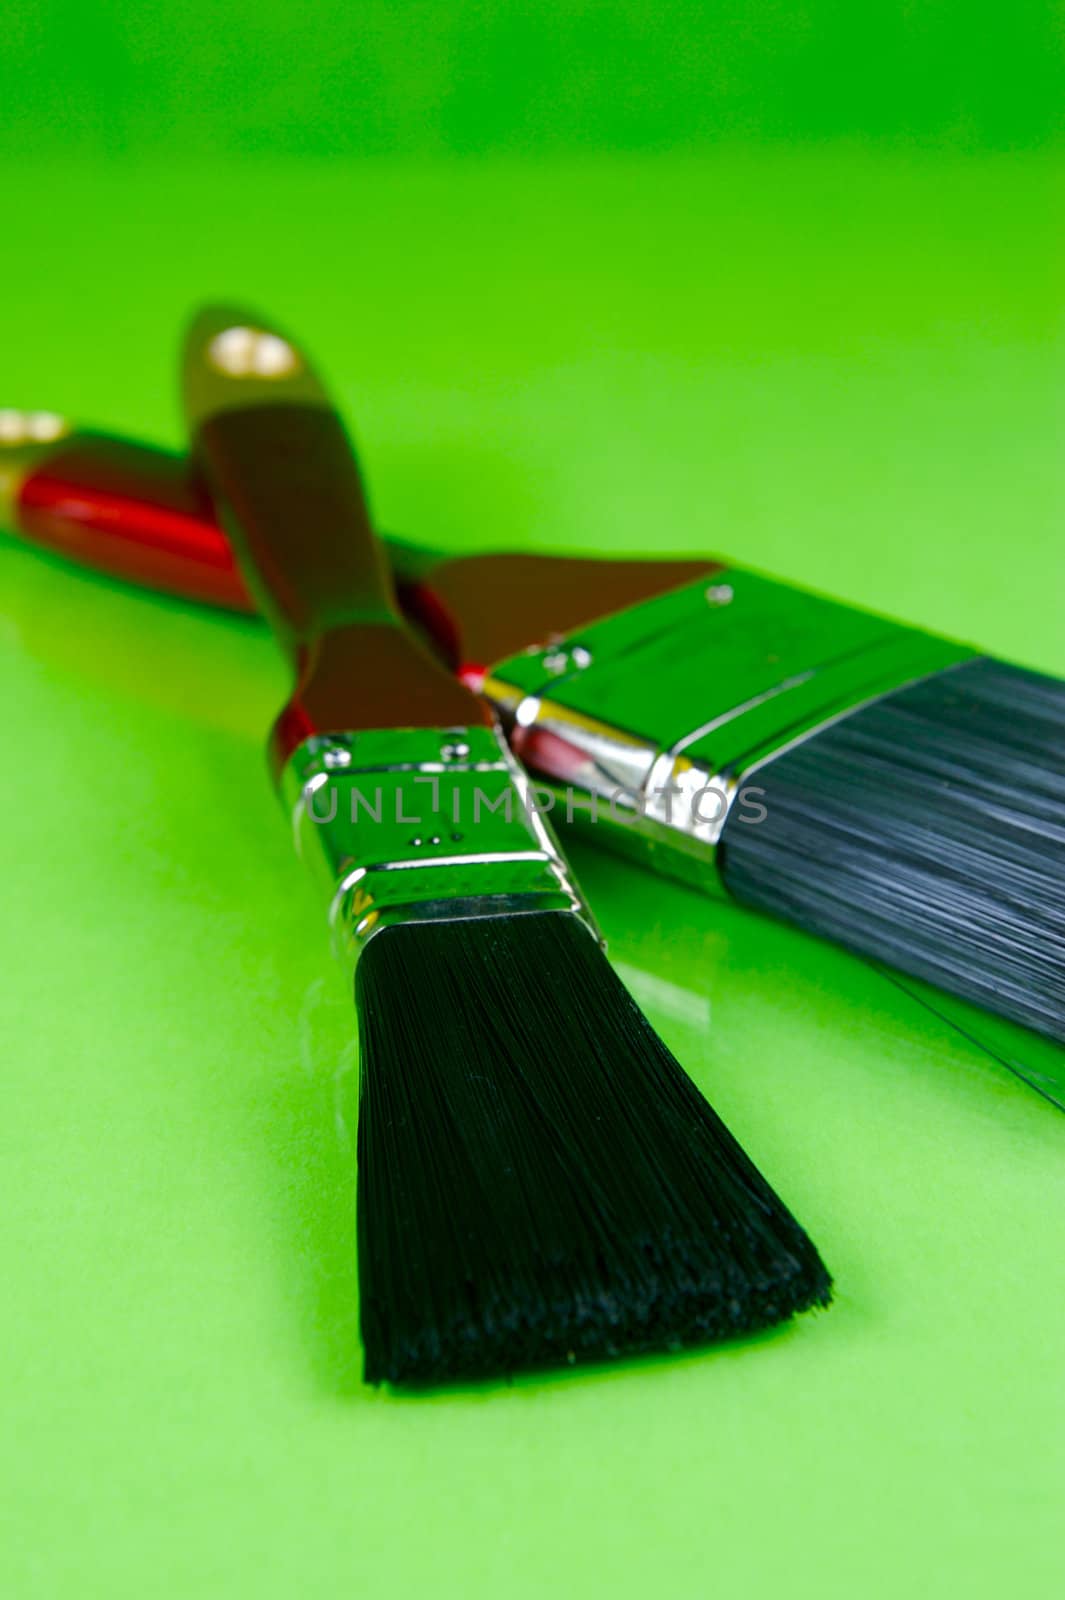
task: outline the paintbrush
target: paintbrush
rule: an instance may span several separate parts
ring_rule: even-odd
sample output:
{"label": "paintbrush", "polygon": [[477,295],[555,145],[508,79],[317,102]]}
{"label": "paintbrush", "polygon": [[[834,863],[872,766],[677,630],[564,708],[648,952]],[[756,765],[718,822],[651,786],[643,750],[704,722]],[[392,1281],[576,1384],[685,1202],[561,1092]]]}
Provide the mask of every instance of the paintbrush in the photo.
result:
{"label": "paintbrush", "polygon": [[402,624],[344,428],[301,350],[258,318],[216,306],[199,314],[185,339],[184,404],[193,447],[244,574],[292,667],[295,685],[270,737],[271,766],[303,856],[323,875],[335,944],[354,965],[359,1034],[358,1243],[361,1324],[367,1381],[422,1385],[716,1340],[768,1326],[829,1298],[829,1279],[813,1245],[666,1049],[610,967],[582,894],[485,701],[468,692]]}
{"label": "paintbrush", "polygon": [[[569,817],[596,822],[595,838],[693,886],[768,911],[1056,1040],[1065,1041],[1065,687],[1057,680],[992,660],[969,649],[717,561],[602,561],[518,554],[435,559],[415,546],[393,547],[403,604],[460,676],[489,697],[526,766],[555,786]],[[252,605],[203,491],[179,457],[101,435],[74,434],[58,443],[26,437],[63,426],[10,414],[9,518],[35,541],[153,585],[246,610]]]}

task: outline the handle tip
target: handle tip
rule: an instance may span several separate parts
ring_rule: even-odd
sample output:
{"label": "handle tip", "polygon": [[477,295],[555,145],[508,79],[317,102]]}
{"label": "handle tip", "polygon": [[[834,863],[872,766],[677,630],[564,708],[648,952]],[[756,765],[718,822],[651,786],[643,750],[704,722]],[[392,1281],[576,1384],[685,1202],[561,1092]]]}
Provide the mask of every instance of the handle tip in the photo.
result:
{"label": "handle tip", "polygon": [[0,526],[10,528],[18,518],[16,509],[22,488],[27,479],[46,462],[55,446],[72,432],[71,423],[54,412],[17,410],[9,408],[0,408]]}
{"label": "handle tip", "polygon": [[327,396],[305,353],[280,329],[253,309],[229,303],[210,303],[201,307],[189,322],[184,340],[182,368],[184,410],[190,426],[196,430],[220,411],[283,403],[328,404]]}

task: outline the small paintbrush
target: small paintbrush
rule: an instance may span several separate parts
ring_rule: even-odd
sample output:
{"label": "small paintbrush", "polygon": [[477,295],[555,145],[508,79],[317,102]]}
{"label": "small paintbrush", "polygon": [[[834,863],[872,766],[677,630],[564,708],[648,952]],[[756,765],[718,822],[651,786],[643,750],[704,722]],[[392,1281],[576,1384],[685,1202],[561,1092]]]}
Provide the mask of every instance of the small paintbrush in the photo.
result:
{"label": "small paintbrush", "polygon": [[[613,562],[516,554],[438,559],[399,543],[392,548],[404,608],[430,633],[455,670],[490,699],[527,767],[558,786],[577,820],[596,805],[595,840],[635,855],[653,870],[777,915],[1059,1041],[1065,1041],[1065,684],[720,562]],[[7,430],[7,516],[27,537],[96,566],[170,590],[248,610],[252,604],[206,496],[180,457],[103,435],[77,434],[52,442],[64,424],[47,414],[0,413],[0,439]]]}
{"label": "small paintbrush", "polygon": [[422,1385],[716,1340],[768,1326],[828,1299],[830,1282],[815,1248],[655,1034],[610,967],[576,882],[487,706],[450,676],[402,624],[344,429],[301,350],[259,319],[217,306],[201,312],[186,337],[184,404],[193,448],[245,575],[293,668],[294,689],[271,735],[271,765],[303,855],[324,874],[335,944],[354,964],[359,1033],[358,1242],[361,1323],[367,1381]]}

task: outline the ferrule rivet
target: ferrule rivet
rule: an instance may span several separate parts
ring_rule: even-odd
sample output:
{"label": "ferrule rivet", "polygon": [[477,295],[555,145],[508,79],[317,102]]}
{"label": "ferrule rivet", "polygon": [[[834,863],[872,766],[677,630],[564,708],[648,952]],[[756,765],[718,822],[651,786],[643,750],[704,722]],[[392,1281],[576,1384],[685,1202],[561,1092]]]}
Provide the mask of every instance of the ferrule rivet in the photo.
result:
{"label": "ferrule rivet", "polygon": [[445,761],[457,761],[467,759],[470,754],[470,746],[462,741],[450,741],[441,746],[441,758]]}
{"label": "ferrule rivet", "polygon": [[705,592],[705,598],[708,604],[715,606],[723,606],[731,603],[734,597],[734,592],[732,586],[727,584],[710,585]]}
{"label": "ferrule rivet", "polygon": [[335,769],[350,766],[352,759],[352,754],[349,750],[341,746],[330,746],[323,752],[322,759],[324,766],[329,769]]}

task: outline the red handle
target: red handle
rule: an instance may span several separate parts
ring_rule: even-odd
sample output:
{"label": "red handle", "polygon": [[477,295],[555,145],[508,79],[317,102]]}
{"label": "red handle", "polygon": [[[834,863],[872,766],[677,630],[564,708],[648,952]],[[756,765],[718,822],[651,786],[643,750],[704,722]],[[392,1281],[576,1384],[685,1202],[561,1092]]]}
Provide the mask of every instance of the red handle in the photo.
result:
{"label": "red handle", "polygon": [[217,524],[205,490],[195,482],[186,457],[108,435],[85,432],[41,450],[14,495],[13,518],[19,530],[38,543],[70,559],[151,588],[246,612],[255,610],[228,540]]}
{"label": "red handle", "polygon": [[[204,488],[196,482],[187,457],[103,433],[83,431],[55,445],[38,447],[13,500],[12,515],[17,530],[33,541],[81,564],[136,583],[198,601],[244,611],[256,610]],[[523,649],[721,569],[721,564],[706,560],[611,560],[523,554],[487,554],[437,560],[425,549],[392,538],[386,542],[404,616],[422,630],[440,656],[466,682],[476,684],[490,666]],[[0,477],[7,465],[0,451]]]}

